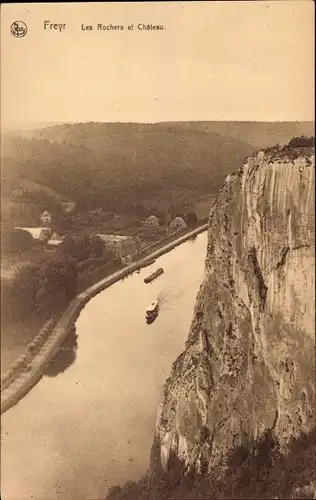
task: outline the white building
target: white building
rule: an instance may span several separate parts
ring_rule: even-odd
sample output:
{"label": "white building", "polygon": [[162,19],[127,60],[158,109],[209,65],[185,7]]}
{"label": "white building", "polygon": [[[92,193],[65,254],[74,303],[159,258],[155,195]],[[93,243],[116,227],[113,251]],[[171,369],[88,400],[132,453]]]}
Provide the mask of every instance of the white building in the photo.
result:
{"label": "white building", "polygon": [[170,226],[170,230],[175,231],[179,231],[188,227],[186,223],[182,217],[176,217],[171,221]]}
{"label": "white building", "polygon": [[34,240],[45,241],[50,237],[51,233],[51,229],[46,227],[15,227],[15,229],[23,230],[29,233],[30,233]]}
{"label": "white building", "polygon": [[50,225],[51,223],[52,218],[50,213],[47,211],[45,211],[41,214],[40,219],[41,223],[45,226]]}
{"label": "white building", "polygon": [[106,248],[113,253],[114,257],[121,260],[123,259],[128,260],[130,255],[131,256],[137,253],[139,248],[138,244],[135,238],[128,236],[115,235],[97,234],[97,235],[104,243]]}
{"label": "white building", "polygon": [[158,218],[154,215],[152,215],[148,217],[144,222],[145,225],[151,227],[155,228],[159,228],[159,222]]}

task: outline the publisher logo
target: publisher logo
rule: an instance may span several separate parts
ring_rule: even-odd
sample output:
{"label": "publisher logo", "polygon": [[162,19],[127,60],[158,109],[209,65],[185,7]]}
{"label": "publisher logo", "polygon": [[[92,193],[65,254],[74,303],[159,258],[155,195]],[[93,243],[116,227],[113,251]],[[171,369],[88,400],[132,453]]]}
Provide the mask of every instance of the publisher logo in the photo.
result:
{"label": "publisher logo", "polygon": [[27,31],[27,25],[22,21],[15,21],[11,26],[11,34],[16,37],[23,37],[26,35]]}

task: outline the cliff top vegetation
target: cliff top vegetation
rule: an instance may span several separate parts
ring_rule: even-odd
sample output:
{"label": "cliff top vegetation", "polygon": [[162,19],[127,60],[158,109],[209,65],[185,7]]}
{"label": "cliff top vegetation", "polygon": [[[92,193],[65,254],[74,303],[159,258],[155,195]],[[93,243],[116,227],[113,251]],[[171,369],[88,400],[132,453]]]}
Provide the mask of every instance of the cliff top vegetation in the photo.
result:
{"label": "cliff top vegetation", "polygon": [[272,160],[276,161],[279,159],[284,159],[295,160],[296,158],[303,157],[309,158],[311,156],[315,154],[315,137],[313,136],[309,137],[305,136],[300,136],[294,137],[285,145],[281,145],[278,143],[272,146],[265,148],[260,149],[255,151],[250,157],[254,157],[260,152],[264,152],[270,161]]}

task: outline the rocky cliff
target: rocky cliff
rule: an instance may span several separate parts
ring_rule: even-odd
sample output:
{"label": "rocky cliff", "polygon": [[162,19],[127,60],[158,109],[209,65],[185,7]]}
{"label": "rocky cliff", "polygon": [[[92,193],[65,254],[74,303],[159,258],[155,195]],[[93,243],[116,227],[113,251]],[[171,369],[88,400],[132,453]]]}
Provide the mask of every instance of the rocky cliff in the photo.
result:
{"label": "rocky cliff", "polygon": [[165,385],[164,396],[158,415],[156,439],[159,444],[162,465],[166,468],[172,451],[185,465],[187,470],[208,471],[223,460],[228,450],[259,438],[269,428],[279,440],[281,447],[286,445],[291,437],[311,430],[315,424],[314,245],[314,213],[315,165],[313,148],[298,148],[294,150],[286,149],[261,151],[247,158],[242,168],[227,178],[210,213],[205,274],[196,302],[194,317],[184,351],[174,363],[171,374]]}

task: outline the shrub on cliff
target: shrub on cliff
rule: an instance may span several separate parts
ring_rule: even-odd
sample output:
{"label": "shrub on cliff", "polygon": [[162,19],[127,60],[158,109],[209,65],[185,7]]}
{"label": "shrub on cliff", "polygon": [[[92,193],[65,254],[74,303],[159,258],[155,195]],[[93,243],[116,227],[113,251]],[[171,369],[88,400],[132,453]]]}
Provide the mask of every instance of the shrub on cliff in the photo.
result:
{"label": "shrub on cliff", "polygon": [[315,138],[313,137],[300,136],[298,137],[294,137],[289,141],[288,146],[289,147],[295,148],[300,147],[306,147],[315,146]]}
{"label": "shrub on cliff", "polygon": [[259,440],[235,449],[229,452],[226,472],[219,477],[217,469],[200,476],[192,474],[188,476],[184,474],[184,470],[179,460],[174,457],[169,465],[169,470],[164,473],[156,463],[155,469],[137,483],[129,484],[128,491],[122,487],[112,487],[105,500],[157,500],[194,499],[198,500],[225,499],[293,498],[293,495],[301,494],[301,498],[313,498],[309,493],[315,483],[314,476],[316,457],[316,427],[311,433],[292,440],[288,447],[288,453],[284,455],[280,453],[278,442],[274,438],[271,432],[267,431]]}

